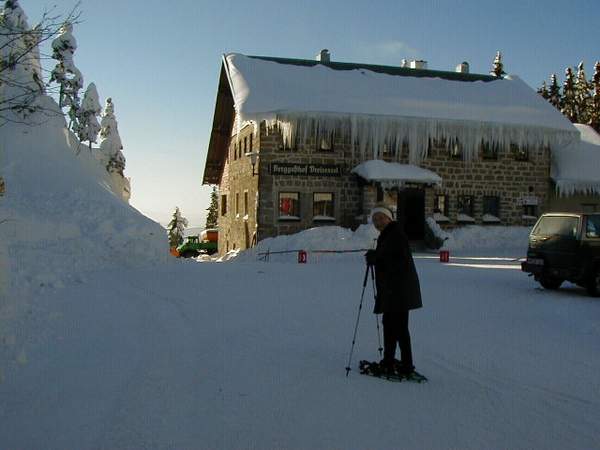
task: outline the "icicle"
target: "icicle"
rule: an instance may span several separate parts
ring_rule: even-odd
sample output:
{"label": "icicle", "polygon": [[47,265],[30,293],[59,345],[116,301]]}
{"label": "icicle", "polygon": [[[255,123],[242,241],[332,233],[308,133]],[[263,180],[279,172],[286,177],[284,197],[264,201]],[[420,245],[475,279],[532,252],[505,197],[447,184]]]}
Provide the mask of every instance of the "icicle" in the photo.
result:
{"label": "icicle", "polygon": [[352,145],[352,157],[363,159],[380,159],[384,144],[393,146],[397,161],[400,159],[403,143],[407,141],[409,150],[409,164],[420,164],[427,156],[429,140],[446,138],[446,145],[450,146],[453,139],[457,139],[462,147],[462,154],[466,163],[477,159],[481,142],[487,142],[505,152],[511,152],[511,143],[530,150],[530,159],[536,160],[538,148],[549,146],[560,149],[579,137],[577,131],[569,132],[555,130],[549,128],[467,121],[458,121],[403,117],[391,117],[353,114],[280,112],[274,115],[256,115],[250,119],[256,124],[265,121],[268,134],[276,128],[280,131],[284,141],[290,145],[298,138],[303,143],[318,132],[325,135],[335,132],[349,138]]}

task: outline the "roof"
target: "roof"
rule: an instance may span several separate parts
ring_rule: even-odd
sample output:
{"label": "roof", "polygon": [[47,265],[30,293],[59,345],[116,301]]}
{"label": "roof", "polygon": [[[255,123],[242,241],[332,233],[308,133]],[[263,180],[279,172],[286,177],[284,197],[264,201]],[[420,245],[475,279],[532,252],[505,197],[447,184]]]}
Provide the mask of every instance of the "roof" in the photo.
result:
{"label": "roof", "polygon": [[264,121],[268,129],[278,128],[289,143],[299,134],[304,138],[318,130],[324,133],[340,130],[349,135],[354,143],[352,151],[360,160],[380,159],[384,144],[398,155],[404,142],[408,143],[410,164],[418,164],[425,158],[428,139],[446,136],[458,138],[463,145],[464,159],[474,158],[483,139],[506,149],[514,142],[519,145],[561,147],[577,138],[577,131],[562,114],[516,76],[501,78],[495,76],[364,64],[319,61],[261,56],[248,56],[231,52],[223,57],[213,124],[204,174],[203,183],[219,184],[231,137],[247,122],[256,126]]}
{"label": "roof", "polygon": [[377,181],[384,185],[388,186],[392,185],[397,186],[401,186],[407,183],[429,184],[434,185],[440,185],[442,181],[441,177],[432,171],[424,168],[413,165],[388,162],[381,160],[370,160],[362,163],[353,168],[351,172],[356,174],[368,181]]}
{"label": "roof", "polygon": [[225,55],[224,60],[235,103],[235,107],[242,120],[261,120],[284,112],[305,113],[332,113],[419,118],[496,123],[533,126],[573,132],[573,127],[563,115],[515,75],[500,80],[492,76],[457,74],[451,77],[450,72],[341,63],[323,63],[301,60],[245,56],[241,54],[233,53]]}
{"label": "roof", "polygon": [[552,152],[552,166],[551,177],[555,181],[557,193],[562,196],[567,196],[577,194],[593,194],[600,195],[600,135],[590,125],[574,124],[580,134],[580,140],[563,149],[557,149]]}

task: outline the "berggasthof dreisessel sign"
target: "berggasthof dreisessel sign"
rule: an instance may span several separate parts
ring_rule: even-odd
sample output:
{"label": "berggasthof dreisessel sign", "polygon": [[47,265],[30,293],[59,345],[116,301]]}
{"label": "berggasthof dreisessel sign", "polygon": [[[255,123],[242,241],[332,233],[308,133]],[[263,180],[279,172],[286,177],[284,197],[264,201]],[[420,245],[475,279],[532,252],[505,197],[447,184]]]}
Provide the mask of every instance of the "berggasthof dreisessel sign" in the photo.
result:
{"label": "berggasthof dreisessel sign", "polygon": [[302,176],[340,176],[342,172],[341,170],[341,166],[332,164],[311,164],[289,163],[282,163],[272,162],[270,165],[270,174],[273,175]]}

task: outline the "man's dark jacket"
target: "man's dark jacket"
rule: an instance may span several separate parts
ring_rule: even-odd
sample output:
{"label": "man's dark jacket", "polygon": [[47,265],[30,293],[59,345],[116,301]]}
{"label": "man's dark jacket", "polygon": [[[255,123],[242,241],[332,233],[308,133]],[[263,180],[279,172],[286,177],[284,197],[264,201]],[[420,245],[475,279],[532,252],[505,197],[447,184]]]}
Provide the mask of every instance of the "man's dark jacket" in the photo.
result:
{"label": "man's dark jacket", "polygon": [[405,311],[422,307],[422,303],[419,280],[410,249],[408,239],[401,226],[398,222],[392,220],[381,232],[377,241],[375,265],[377,296],[374,313],[391,313]]}

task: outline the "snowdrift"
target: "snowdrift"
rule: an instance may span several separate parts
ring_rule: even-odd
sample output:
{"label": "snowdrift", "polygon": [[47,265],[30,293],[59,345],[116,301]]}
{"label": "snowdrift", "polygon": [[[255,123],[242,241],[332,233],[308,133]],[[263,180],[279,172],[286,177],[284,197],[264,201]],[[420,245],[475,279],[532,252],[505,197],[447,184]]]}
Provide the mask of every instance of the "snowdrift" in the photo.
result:
{"label": "snowdrift", "polygon": [[129,267],[168,261],[168,246],[165,231],[159,224],[149,219],[122,200],[122,188],[97,160],[87,147],[80,144],[68,129],[57,104],[50,97],[41,96],[38,100],[46,111],[27,118],[30,124],[10,122],[3,127],[0,137],[0,172],[6,181],[6,194],[0,198],[0,221],[5,220],[0,226],[0,255],[5,287],[23,292],[45,286],[59,287],[67,281],[78,281],[86,271],[118,266]]}
{"label": "snowdrift", "polygon": [[[364,257],[364,251],[349,252],[353,250],[363,250],[375,247],[379,232],[370,224],[359,226],[356,231],[337,226],[314,227],[294,234],[278,236],[261,240],[256,247],[243,251],[233,250],[216,260],[220,262],[230,261],[247,262],[263,259],[268,251],[269,261],[284,262],[297,262],[297,251],[304,250],[308,253],[308,262],[333,261],[346,261]],[[471,225],[441,232],[441,238],[447,238],[442,249],[450,250],[452,254],[476,256],[508,256],[516,258],[526,256],[530,227],[486,226]],[[211,260],[202,257],[201,262]]]}

